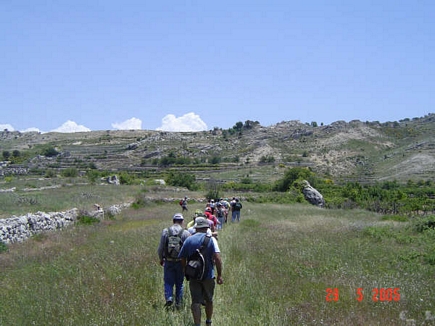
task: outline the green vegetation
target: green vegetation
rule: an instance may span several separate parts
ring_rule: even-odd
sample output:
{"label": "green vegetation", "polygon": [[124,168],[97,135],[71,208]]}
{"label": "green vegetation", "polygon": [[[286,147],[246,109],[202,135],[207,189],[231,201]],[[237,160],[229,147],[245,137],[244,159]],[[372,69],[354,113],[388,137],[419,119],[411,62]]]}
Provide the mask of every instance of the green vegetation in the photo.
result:
{"label": "green vegetation", "polygon": [[190,190],[195,190],[199,188],[195,182],[195,176],[192,174],[187,173],[173,172],[172,171],[167,174],[165,181],[168,185],[184,187]]}
{"label": "green vegetation", "polygon": [[[427,312],[435,314],[433,279],[435,269],[433,253],[434,234],[432,229],[417,231],[410,222],[383,221],[379,215],[360,210],[321,210],[307,205],[245,204],[241,224],[227,224],[218,236],[224,264],[224,284],[216,288],[214,323],[218,325],[375,325],[380,324],[405,325],[404,316],[419,325],[426,320]],[[80,225],[11,247],[0,255],[1,288],[0,305],[0,325],[89,325],[188,325],[192,320],[189,307],[190,299],[186,289],[186,307],[180,311],[168,312],[163,308],[163,271],[158,262],[156,251],[161,230],[171,222],[170,217],[178,208],[175,203],[162,205],[148,203],[145,208],[125,211],[114,220],[91,225]]]}
{"label": "green vegetation", "polygon": [[7,251],[8,249],[7,245],[1,241],[0,242],[0,254]]}
{"label": "green vegetation", "polygon": [[60,154],[60,152],[53,147],[49,146],[51,147],[47,147],[43,150],[42,155],[49,157],[54,157]]}

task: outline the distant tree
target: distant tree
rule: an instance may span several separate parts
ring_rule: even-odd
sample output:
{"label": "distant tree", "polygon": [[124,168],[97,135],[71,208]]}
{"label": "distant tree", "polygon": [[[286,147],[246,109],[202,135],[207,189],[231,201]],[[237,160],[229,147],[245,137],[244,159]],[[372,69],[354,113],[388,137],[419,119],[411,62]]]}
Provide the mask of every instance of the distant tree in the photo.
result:
{"label": "distant tree", "polygon": [[237,131],[241,131],[243,127],[243,123],[241,122],[237,122],[233,128],[234,129]]}
{"label": "distant tree", "polygon": [[57,154],[61,154],[53,147],[49,147],[45,149],[42,154],[47,157],[53,157],[59,155]]}
{"label": "distant tree", "polygon": [[10,158],[11,154],[9,151],[3,151],[2,153],[4,160],[8,160]]}
{"label": "distant tree", "polygon": [[243,125],[244,129],[252,129],[254,126],[260,124],[258,123],[260,122],[256,121],[247,120],[246,122],[245,120],[244,127]]}
{"label": "distant tree", "polygon": [[20,157],[21,156],[21,152],[19,150],[15,150],[12,152],[12,156],[16,158]]}
{"label": "distant tree", "polygon": [[313,121],[311,123],[312,128],[313,127],[317,127],[318,126],[317,122]]}
{"label": "distant tree", "polygon": [[216,155],[212,156],[209,160],[209,163],[212,164],[219,164],[221,161],[221,157],[220,157]]}
{"label": "distant tree", "polygon": [[279,191],[288,191],[295,181],[303,179],[304,180],[308,180],[312,186],[314,182],[314,173],[312,173],[309,169],[300,167],[296,167],[294,168],[288,169],[285,173],[284,177],[276,182],[274,186],[274,190]]}
{"label": "distant tree", "polygon": [[206,186],[207,190],[207,192],[205,196],[208,199],[216,199],[220,198],[220,194],[221,190],[222,187],[220,183],[213,179],[210,179],[207,184]]}
{"label": "distant tree", "polygon": [[192,174],[186,173],[174,172],[170,171],[172,172],[169,172],[165,179],[166,184],[174,186],[185,187],[189,189],[190,190],[196,190],[197,186],[195,182],[195,176]]}

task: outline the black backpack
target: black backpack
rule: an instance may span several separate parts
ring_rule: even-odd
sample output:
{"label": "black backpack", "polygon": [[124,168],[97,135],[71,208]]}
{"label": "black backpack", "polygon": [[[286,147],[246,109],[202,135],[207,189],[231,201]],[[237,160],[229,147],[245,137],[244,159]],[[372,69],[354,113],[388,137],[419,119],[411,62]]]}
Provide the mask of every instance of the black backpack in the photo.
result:
{"label": "black backpack", "polygon": [[206,235],[201,246],[190,256],[187,262],[185,270],[185,274],[187,281],[192,279],[197,280],[203,280],[206,273],[206,268],[205,251],[209,243],[211,236]]}
{"label": "black backpack", "polygon": [[178,256],[180,251],[183,244],[181,237],[181,235],[182,231],[181,231],[177,234],[173,234],[171,228],[168,228],[168,234],[166,246],[166,253],[165,257],[167,258],[174,259],[178,259]]}

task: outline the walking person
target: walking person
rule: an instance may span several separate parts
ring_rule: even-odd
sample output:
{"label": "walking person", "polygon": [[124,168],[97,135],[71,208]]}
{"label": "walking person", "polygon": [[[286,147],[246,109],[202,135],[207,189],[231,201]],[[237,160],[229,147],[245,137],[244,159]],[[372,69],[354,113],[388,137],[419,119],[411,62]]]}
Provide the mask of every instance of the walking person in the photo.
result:
{"label": "walking person", "polygon": [[243,206],[239,200],[238,198],[235,198],[234,202],[232,205],[232,222],[236,222],[234,221],[240,222],[240,210],[241,210]]}
{"label": "walking person", "polygon": [[219,201],[217,204],[216,212],[216,216],[218,220],[219,223],[217,225],[217,230],[222,230],[223,226],[225,222],[225,212],[223,206]]}
{"label": "walking person", "polygon": [[219,223],[219,222],[216,216],[212,214],[211,208],[207,206],[204,213],[205,217],[213,222],[213,226],[211,227],[211,231],[214,232],[216,230]]}
{"label": "walking person", "polygon": [[177,309],[181,307],[183,298],[184,286],[184,273],[180,258],[178,258],[179,253],[184,242],[191,234],[186,230],[185,231],[182,225],[184,220],[182,213],[178,213],[173,216],[173,225],[163,230],[157,252],[160,261],[160,265],[164,267],[164,295],[166,302],[164,307],[170,308],[174,302],[174,285],[175,287],[175,306]]}
{"label": "walking person", "polygon": [[204,277],[202,280],[190,279],[189,284],[190,292],[192,300],[191,309],[195,325],[201,325],[201,306],[204,301],[205,303],[206,325],[212,325],[213,307],[213,301],[215,285],[215,274],[214,267],[215,265],[217,274],[216,281],[219,284],[223,284],[222,271],[222,263],[219,246],[216,239],[207,234],[209,227],[209,223],[206,218],[198,217],[195,224],[196,233],[186,239],[181,250],[179,255],[184,270],[189,259],[197,249],[199,249],[204,242],[206,236],[210,237],[204,252],[204,256],[206,264],[206,268]]}
{"label": "walking person", "polygon": [[183,199],[181,199],[179,203],[182,208],[182,209],[183,214],[186,210],[186,212],[188,211],[187,204],[188,204],[187,201],[188,199],[186,195]]}

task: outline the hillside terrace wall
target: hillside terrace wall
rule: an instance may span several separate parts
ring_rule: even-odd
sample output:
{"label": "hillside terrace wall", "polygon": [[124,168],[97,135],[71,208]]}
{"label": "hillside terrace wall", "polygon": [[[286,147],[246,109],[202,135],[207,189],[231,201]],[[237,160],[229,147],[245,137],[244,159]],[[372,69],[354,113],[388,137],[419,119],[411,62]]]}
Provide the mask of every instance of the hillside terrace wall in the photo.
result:
{"label": "hillside terrace wall", "polygon": [[26,240],[33,235],[41,232],[61,229],[75,222],[78,216],[78,209],[75,208],[64,212],[53,212],[47,213],[43,212],[31,213],[18,217],[14,216],[6,219],[0,219],[0,242],[7,244],[21,242]]}
{"label": "hillside terrace wall", "polygon": [[[0,219],[0,242],[7,244],[22,242],[31,237],[32,235],[48,231],[59,230],[75,223],[79,217],[79,211],[76,207],[69,210],[61,212],[47,212],[27,213],[26,215],[18,216],[13,216],[10,218],[4,219]],[[113,205],[104,210],[102,208],[92,212],[86,212],[91,216],[103,220],[106,214],[108,216],[114,216],[120,214],[122,210],[130,206],[132,203],[125,203],[117,205]]]}

